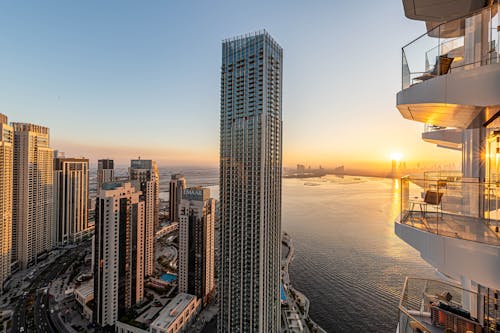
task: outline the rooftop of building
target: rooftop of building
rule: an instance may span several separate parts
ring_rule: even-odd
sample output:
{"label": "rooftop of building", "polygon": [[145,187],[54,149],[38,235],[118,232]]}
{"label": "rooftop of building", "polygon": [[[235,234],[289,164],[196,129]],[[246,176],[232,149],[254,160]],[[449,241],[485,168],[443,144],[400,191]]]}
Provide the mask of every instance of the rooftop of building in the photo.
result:
{"label": "rooftop of building", "polygon": [[181,313],[194,301],[196,301],[196,296],[184,293],[180,293],[170,301],[161,311],[159,315],[154,322],[149,326],[152,328],[164,329],[174,322]]}
{"label": "rooftop of building", "polygon": [[49,128],[44,126],[29,123],[25,123],[13,122],[11,124],[15,131],[24,132],[35,132],[41,134],[49,134]]}
{"label": "rooftop of building", "polygon": [[75,289],[75,293],[77,293],[83,297],[84,299],[94,294],[94,281],[95,280],[91,279],[82,284],[77,288]]}
{"label": "rooftop of building", "polygon": [[153,167],[154,161],[152,160],[143,160],[139,158],[140,159],[131,160],[131,164],[130,164],[132,169],[152,169]]}
{"label": "rooftop of building", "polygon": [[126,187],[127,185],[131,186],[130,182],[120,181],[116,181],[112,182],[102,183],[102,189],[105,190],[115,190],[121,187]]}
{"label": "rooftop of building", "polygon": [[194,187],[192,187],[186,188],[183,192],[183,199],[188,200],[192,200],[201,201],[208,200],[210,197],[210,189],[204,187],[198,186]]}

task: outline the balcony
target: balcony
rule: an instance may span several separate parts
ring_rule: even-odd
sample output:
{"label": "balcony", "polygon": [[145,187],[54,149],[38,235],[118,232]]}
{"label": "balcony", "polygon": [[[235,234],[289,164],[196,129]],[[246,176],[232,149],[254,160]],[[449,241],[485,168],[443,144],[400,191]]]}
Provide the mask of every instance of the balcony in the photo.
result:
{"label": "balcony", "polygon": [[435,144],[439,147],[444,148],[456,150],[461,150],[463,142],[463,129],[442,127],[433,125],[425,124],[424,131],[422,134],[422,139],[427,142]]}
{"label": "balcony", "polygon": [[416,84],[423,82],[441,75],[445,75],[454,72],[468,70],[482,66],[499,63],[498,9],[499,3],[495,0],[492,5],[463,17],[439,24],[414,40],[402,48],[402,90]]}
{"label": "balcony", "polygon": [[499,1],[495,0],[491,5],[466,16],[432,26],[428,31],[402,48],[402,89],[397,96],[397,107],[405,118],[438,126],[448,127],[467,128],[483,108],[500,104],[500,97],[497,93],[500,89],[500,81],[499,26],[498,13]]}
{"label": "balcony", "polygon": [[467,333],[472,332],[476,333],[484,332],[486,324],[496,326],[496,321],[484,315],[484,305],[488,303],[486,297],[451,284],[442,281],[416,278],[407,278],[405,282],[403,291],[401,295],[399,307],[399,321],[398,325],[399,333],[411,333],[418,332],[433,333],[444,332]]}
{"label": "balcony", "polygon": [[429,172],[419,176],[406,176],[401,179],[401,218],[400,223],[410,225],[415,228],[439,235],[500,246],[500,183],[480,183],[473,180],[463,180],[459,172]]}
{"label": "balcony", "polygon": [[463,179],[459,173],[453,172],[436,172],[412,177],[408,176],[401,179],[400,194],[401,212],[395,224],[395,232],[404,241],[420,252],[421,257],[442,273],[458,281],[465,277],[481,284],[500,289],[500,267],[497,262],[500,255],[500,183],[479,182],[474,179]]}

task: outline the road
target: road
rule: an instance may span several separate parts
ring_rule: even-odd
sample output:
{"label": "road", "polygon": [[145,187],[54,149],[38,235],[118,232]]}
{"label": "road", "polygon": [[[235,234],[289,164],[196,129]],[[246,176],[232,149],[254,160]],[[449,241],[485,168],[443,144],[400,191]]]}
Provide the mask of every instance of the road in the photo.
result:
{"label": "road", "polygon": [[63,274],[70,266],[74,262],[85,253],[84,249],[90,246],[88,241],[68,250],[57,258],[54,262],[47,266],[33,279],[29,288],[19,299],[16,304],[14,311],[12,332],[23,332],[60,333],[68,332],[60,321],[55,311],[51,312],[54,303],[50,298],[52,297],[48,293],[47,288],[52,281]]}

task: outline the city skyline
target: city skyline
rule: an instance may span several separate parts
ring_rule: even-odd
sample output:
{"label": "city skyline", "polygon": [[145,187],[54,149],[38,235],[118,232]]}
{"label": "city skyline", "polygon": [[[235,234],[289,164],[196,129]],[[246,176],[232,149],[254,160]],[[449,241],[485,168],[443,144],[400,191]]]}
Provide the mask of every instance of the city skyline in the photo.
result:
{"label": "city skyline", "polygon": [[[96,3],[73,7],[57,6],[55,2],[22,4],[4,4],[2,14],[7,29],[2,37],[6,50],[0,57],[0,62],[6,64],[4,77],[0,81],[0,106],[7,110],[11,121],[26,121],[50,127],[53,147],[72,156],[85,156],[92,161],[109,157],[124,165],[133,156],[156,160],[159,165],[190,166],[216,166],[218,153],[217,121],[214,116],[218,113],[218,60],[221,52],[214,46],[226,37],[266,28],[289,50],[290,56],[284,66],[288,73],[283,78],[286,91],[283,97],[284,107],[288,110],[284,135],[284,166],[294,166],[297,162],[313,165],[382,168],[390,164],[390,153],[401,152],[409,162],[419,160],[441,161],[460,158],[456,152],[440,152],[417,139],[422,126],[404,120],[389,111],[394,108],[393,93],[400,88],[400,47],[408,41],[408,37],[422,34],[422,23],[403,19],[401,3],[368,5],[368,10],[359,12],[354,4],[335,4],[319,1],[310,6],[278,2],[260,5],[271,13],[268,17],[260,17],[257,10],[248,4],[223,23],[216,23],[233,8],[218,2],[198,5],[199,11],[194,11],[186,4],[153,3],[149,6],[131,5],[122,7],[112,3],[96,8]],[[136,126],[132,115],[139,111],[147,118],[154,119],[146,130]],[[175,117],[177,123],[190,123],[193,130],[188,134],[169,120]],[[198,23],[188,26],[182,35],[172,27],[185,21]],[[371,52],[383,37],[388,52]],[[66,124],[69,115],[81,125],[70,129]],[[11,13],[16,13],[25,19],[13,21]],[[359,140],[360,133],[374,140]],[[340,66],[353,60],[357,66]],[[357,21],[344,18],[355,13]],[[353,84],[361,84],[365,89],[354,89]],[[402,138],[395,143],[391,135]],[[197,98],[185,98],[194,92]],[[370,22],[366,27],[358,22]],[[91,19],[93,26],[85,25]],[[312,48],[317,52],[304,52]]]}

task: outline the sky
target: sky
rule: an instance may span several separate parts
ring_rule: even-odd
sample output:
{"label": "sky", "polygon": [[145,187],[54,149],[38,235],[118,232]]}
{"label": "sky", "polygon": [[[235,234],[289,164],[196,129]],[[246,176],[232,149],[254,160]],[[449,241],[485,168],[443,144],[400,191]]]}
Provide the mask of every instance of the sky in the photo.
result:
{"label": "sky", "polygon": [[86,156],[95,164],[98,158],[113,158],[120,164],[137,157],[156,159],[160,165],[184,165],[217,166],[219,140],[221,41],[226,38],[265,28],[284,49],[283,88],[284,166],[298,164],[331,166],[344,165],[355,168],[390,168],[390,154],[401,153],[408,163],[459,161],[460,153],[438,148],[421,140],[422,124],[403,119],[395,107],[396,94],[401,88],[401,47],[424,32],[424,23],[405,19],[401,1],[291,1],[50,1],[0,1],[0,113],[6,114],[10,121],[27,122],[48,126],[51,131],[51,146],[69,156]]}

